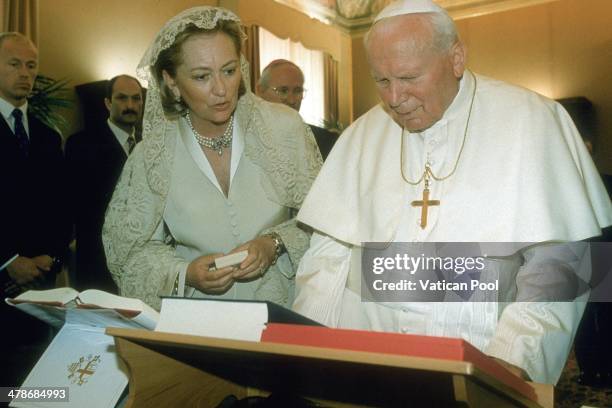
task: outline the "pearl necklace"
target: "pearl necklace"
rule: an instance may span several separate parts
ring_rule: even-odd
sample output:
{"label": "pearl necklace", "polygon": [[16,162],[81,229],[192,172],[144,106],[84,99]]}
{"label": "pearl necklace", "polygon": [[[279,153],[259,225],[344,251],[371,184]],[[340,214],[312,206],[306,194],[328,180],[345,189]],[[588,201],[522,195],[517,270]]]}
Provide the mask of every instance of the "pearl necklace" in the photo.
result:
{"label": "pearl necklace", "polygon": [[194,134],[197,141],[201,146],[217,151],[219,156],[222,156],[224,148],[228,148],[231,146],[233,134],[233,115],[230,117],[228,126],[226,128],[222,136],[213,138],[203,136],[195,129],[192,123],[190,118],[190,114],[186,114],[185,117],[188,124]]}

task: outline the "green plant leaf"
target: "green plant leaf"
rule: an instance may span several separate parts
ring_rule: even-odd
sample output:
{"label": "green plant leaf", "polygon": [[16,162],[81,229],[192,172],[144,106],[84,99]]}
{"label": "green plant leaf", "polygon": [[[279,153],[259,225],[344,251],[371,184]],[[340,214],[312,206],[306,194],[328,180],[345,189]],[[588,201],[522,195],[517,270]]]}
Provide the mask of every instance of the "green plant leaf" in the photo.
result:
{"label": "green plant leaf", "polygon": [[70,88],[66,86],[70,82],[67,78],[58,80],[42,75],[38,75],[35,80],[33,90],[28,100],[29,109],[35,117],[50,127],[58,130],[67,128],[68,124],[66,120],[57,110],[73,108],[74,103],[70,97]]}

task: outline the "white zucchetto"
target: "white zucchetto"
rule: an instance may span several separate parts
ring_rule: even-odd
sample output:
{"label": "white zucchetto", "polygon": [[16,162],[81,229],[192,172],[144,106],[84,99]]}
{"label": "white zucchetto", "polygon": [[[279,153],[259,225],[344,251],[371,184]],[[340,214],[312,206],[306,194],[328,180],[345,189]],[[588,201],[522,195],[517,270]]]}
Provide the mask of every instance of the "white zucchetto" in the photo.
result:
{"label": "white zucchetto", "polygon": [[385,18],[393,17],[407,14],[422,13],[447,13],[444,9],[431,0],[399,0],[390,4],[386,7],[375,17],[374,22],[375,23]]}

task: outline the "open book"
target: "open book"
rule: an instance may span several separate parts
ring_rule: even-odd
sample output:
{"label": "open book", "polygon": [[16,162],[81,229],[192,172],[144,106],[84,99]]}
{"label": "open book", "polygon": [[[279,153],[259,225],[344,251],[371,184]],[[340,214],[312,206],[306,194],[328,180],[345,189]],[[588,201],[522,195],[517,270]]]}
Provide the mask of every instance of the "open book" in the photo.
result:
{"label": "open book", "polygon": [[[99,290],[86,290],[80,293],[70,288],[60,288],[42,291],[28,291],[13,299],[6,299],[7,303],[52,325],[61,329],[25,380],[23,387],[68,387],[70,402],[54,402],[53,407],[114,407],[128,382],[128,376],[116,353],[113,338],[105,334],[105,328],[112,327],[146,329],[176,333],[259,341],[268,323],[281,323],[319,325],[317,323],[271,302],[179,298],[163,298],[161,315],[140,300],[113,295]],[[11,407],[46,407],[48,402],[22,402],[12,401]]]}
{"label": "open book", "polygon": [[[41,291],[28,291],[13,299],[6,299],[7,303],[46,322],[52,326],[60,330],[34,367],[21,387],[68,387],[69,402],[53,402],[54,407],[67,407],[110,408],[115,406],[127,384],[128,378],[126,371],[115,352],[114,338],[105,334],[106,327],[113,327],[154,329],[159,318],[159,314],[140,300],[122,297],[97,290],[87,290],[80,293],[70,288],[59,288]],[[49,401],[33,402],[14,401],[9,405],[15,407],[42,407],[49,406]]]}
{"label": "open book", "polygon": [[50,324],[55,327],[61,327],[64,321],[73,323],[75,319],[81,321],[78,316],[82,314],[86,318],[93,316],[100,316],[101,318],[88,323],[93,326],[114,325],[133,327],[141,326],[141,328],[154,329],[160,314],[138,299],[122,297],[99,290],[91,289],[80,292],[68,287],[45,290],[30,290],[12,299],[6,299],[7,303]]}

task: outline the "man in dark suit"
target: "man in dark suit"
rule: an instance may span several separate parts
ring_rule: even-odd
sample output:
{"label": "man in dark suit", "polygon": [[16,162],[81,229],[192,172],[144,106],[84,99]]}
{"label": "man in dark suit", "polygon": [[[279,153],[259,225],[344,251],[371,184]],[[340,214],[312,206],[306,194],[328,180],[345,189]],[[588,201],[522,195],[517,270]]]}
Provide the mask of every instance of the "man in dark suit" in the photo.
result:
{"label": "man in dark suit", "polygon": [[137,79],[126,75],[113,77],[108,83],[105,100],[105,104],[109,112],[109,117],[106,122],[72,135],[68,140],[66,146],[66,158],[68,165],[76,239],[76,288],[80,290],[95,288],[117,294],[117,288],[107,268],[101,237],[105,211],[128,155],[137,141],[135,129],[141,118],[143,103],[143,94],[141,86]]}
{"label": "man in dark suit", "polygon": [[[38,51],[30,40],[18,33],[0,33],[0,143],[0,185],[2,189],[0,200],[0,272],[3,296],[9,284],[32,285],[39,289],[49,289],[55,286],[55,274],[60,264],[59,260],[66,252],[70,229],[66,211],[66,196],[63,189],[65,172],[60,136],[56,131],[48,127],[28,112],[27,96],[31,93],[38,70]],[[8,306],[2,301],[0,314],[2,325],[9,331],[1,337],[4,347],[2,353],[0,383],[7,385],[19,385],[49,341],[49,327],[42,322]]]}
{"label": "man in dark suit", "polygon": [[[271,102],[282,103],[298,111],[300,110],[301,105],[304,95],[304,76],[300,68],[292,62],[287,60],[279,59],[273,61],[266,66],[263,71],[257,87],[257,94],[264,99]],[[338,136],[336,134],[317,126],[309,125],[313,133],[324,161],[331,150]]]}

